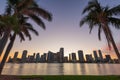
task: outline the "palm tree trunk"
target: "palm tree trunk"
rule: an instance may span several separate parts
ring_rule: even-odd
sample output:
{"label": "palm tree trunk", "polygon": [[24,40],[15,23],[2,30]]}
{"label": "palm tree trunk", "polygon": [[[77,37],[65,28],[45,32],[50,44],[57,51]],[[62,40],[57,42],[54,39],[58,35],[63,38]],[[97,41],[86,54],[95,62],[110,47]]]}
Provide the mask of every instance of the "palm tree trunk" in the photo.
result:
{"label": "palm tree trunk", "polygon": [[7,32],[5,32],[2,38],[1,40],[0,38],[0,58],[1,56],[3,51],[8,40],[9,33]]}
{"label": "palm tree trunk", "polygon": [[16,35],[15,33],[14,33],[11,39],[9,44],[8,45],[5,53],[0,65],[0,76],[1,74],[6,61],[9,54],[13,46]]}
{"label": "palm tree trunk", "polygon": [[107,26],[106,26],[111,40],[112,45],[117,56],[120,63],[120,54],[116,45],[111,32],[109,27]]}

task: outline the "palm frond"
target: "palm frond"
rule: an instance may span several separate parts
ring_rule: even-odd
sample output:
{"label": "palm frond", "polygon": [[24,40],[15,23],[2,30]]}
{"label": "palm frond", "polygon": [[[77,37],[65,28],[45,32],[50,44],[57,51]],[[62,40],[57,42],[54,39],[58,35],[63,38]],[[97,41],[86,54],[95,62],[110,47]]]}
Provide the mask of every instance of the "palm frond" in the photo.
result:
{"label": "palm frond", "polygon": [[53,20],[52,19],[52,17],[51,13],[50,13],[47,11],[41,8],[36,7],[32,7],[27,9],[30,10],[32,12],[33,12],[39,16],[43,17],[43,18],[48,20],[49,21]]}
{"label": "palm frond", "polygon": [[94,27],[94,22],[90,22],[89,25],[89,29],[90,29],[89,33],[91,34],[92,30]]}
{"label": "palm frond", "polygon": [[94,9],[99,10],[97,11],[101,10],[100,3],[99,4],[97,0],[92,0],[88,2],[88,6],[85,7],[82,13],[84,14],[84,13]]}
{"label": "palm frond", "polygon": [[33,0],[23,0],[17,5],[17,9],[20,11],[29,7],[32,5]]}
{"label": "palm frond", "polygon": [[116,6],[108,10],[108,13],[111,15],[120,15],[120,5],[119,5],[117,6]]}
{"label": "palm frond", "polygon": [[22,32],[27,36],[25,37],[28,37],[30,41],[32,38],[27,28],[25,26],[22,28],[24,28]]}
{"label": "palm frond", "polygon": [[31,27],[27,27],[28,29],[29,30],[33,32],[34,34],[38,36],[39,35],[37,31],[33,28]]}
{"label": "palm frond", "polygon": [[38,33],[33,27],[30,23],[26,23],[23,25],[25,25],[27,29],[31,31],[36,35],[38,36],[39,34]]}
{"label": "palm frond", "polygon": [[108,18],[109,25],[110,24],[112,24],[116,29],[120,29],[120,19],[119,18],[112,17]]}
{"label": "palm frond", "polygon": [[36,23],[41,27],[44,29],[46,29],[44,22],[38,17],[36,15],[30,14],[29,13],[29,17]]}
{"label": "palm frond", "polygon": [[99,25],[98,34],[98,38],[101,42],[101,35],[102,27],[103,26]]}
{"label": "palm frond", "polygon": [[20,42],[25,41],[25,40],[24,36],[22,32],[19,32],[18,34],[20,38]]}

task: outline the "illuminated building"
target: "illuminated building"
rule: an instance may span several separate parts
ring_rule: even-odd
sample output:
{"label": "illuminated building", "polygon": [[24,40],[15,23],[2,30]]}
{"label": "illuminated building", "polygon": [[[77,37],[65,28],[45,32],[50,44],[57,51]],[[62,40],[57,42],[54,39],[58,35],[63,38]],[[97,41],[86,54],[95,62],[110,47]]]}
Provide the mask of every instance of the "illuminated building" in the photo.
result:
{"label": "illuminated building", "polygon": [[72,53],[72,62],[76,62],[76,54],[74,53]]}
{"label": "illuminated building", "polygon": [[26,62],[27,50],[24,50],[22,54],[21,61],[22,63]]}
{"label": "illuminated building", "polygon": [[79,50],[78,53],[79,62],[82,63],[85,61],[84,58],[83,51],[81,50]]}
{"label": "illuminated building", "polygon": [[97,51],[93,51],[93,53],[95,61],[96,63],[99,59],[97,53]]}

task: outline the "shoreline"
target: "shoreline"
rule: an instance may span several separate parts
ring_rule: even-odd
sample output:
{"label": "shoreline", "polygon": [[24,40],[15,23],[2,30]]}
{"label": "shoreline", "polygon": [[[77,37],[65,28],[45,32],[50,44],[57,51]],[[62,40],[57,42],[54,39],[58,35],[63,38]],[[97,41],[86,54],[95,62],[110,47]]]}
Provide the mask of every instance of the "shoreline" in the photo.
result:
{"label": "shoreline", "polygon": [[90,79],[95,80],[120,80],[120,75],[0,75],[0,80],[86,80]]}

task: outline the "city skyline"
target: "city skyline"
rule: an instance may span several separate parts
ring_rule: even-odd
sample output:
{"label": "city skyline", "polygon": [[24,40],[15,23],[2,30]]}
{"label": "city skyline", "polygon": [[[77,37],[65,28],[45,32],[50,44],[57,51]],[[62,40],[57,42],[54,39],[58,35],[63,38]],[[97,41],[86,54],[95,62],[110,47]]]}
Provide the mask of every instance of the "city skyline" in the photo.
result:
{"label": "city skyline", "polygon": [[[57,51],[60,47],[64,47],[65,49],[65,55],[68,56],[70,52],[75,52],[80,49],[81,49],[86,53],[84,54],[92,53],[93,50],[101,49],[103,52],[104,53],[109,53],[110,55],[114,55],[111,57],[116,57],[115,53],[107,50],[107,43],[105,37],[102,32],[102,41],[99,41],[98,39],[97,32],[97,28],[93,30],[92,34],[89,34],[89,29],[87,25],[84,25],[81,29],[79,26],[80,21],[83,16],[82,17],[82,12],[84,8],[88,3],[89,0],[58,0],[36,0],[38,2],[39,6],[47,10],[52,13],[53,17],[53,21],[51,22],[49,22],[45,21],[46,26],[46,30],[44,31],[31,21],[29,22],[33,23],[36,27],[35,27],[38,31],[39,32],[39,36],[36,36],[32,35],[32,40],[30,41],[27,40],[21,43],[20,44],[19,37],[15,40],[15,44],[13,47],[10,55],[14,55],[15,50],[16,51],[19,51],[21,54],[24,49],[27,49],[29,52],[31,54],[35,52],[39,52],[43,53],[48,51],[50,50],[54,52],[58,52]],[[105,1],[101,0],[97,0],[104,6],[106,6],[107,5],[111,7],[118,5],[120,2],[120,0],[107,0]],[[113,36],[115,39],[115,41],[118,46],[118,47],[120,51],[120,39],[118,34],[120,34],[120,31],[115,29],[111,27],[111,28],[113,32]],[[2,15],[4,12],[4,11],[6,4],[6,0],[3,0],[0,6],[1,7],[0,12]],[[18,55],[21,56],[22,54]]]}
{"label": "city skyline", "polygon": [[108,55],[103,54],[101,50],[94,50],[93,53],[89,54],[84,54],[84,51],[82,50],[78,50],[78,52],[76,53],[69,53],[69,56],[64,56],[65,52],[64,54],[64,48],[60,48],[58,52],[55,52],[49,51],[46,53],[40,54],[42,53],[34,53],[31,55],[29,54],[27,50],[23,50],[22,56],[20,58],[16,56],[18,56],[18,51],[16,51],[13,57],[9,56],[8,63],[118,63],[118,59],[114,59],[116,58],[112,59],[111,56],[112,55],[106,54]]}
{"label": "city skyline", "polygon": [[[59,48],[57,52],[55,52],[50,50],[46,52],[42,53],[40,52],[29,53],[29,51],[27,50],[23,50],[22,52],[16,51],[15,50],[14,55],[11,56],[11,55],[8,57],[15,58],[16,58],[17,55],[17,58],[21,58],[21,59],[25,57],[25,56],[29,56],[27,57],[34,55],[35,58],[35,53],[37,55],[39,53],[40,56],[47,54],[48,57],[49,53],[52,53],[59,54],[61,48],[63,48],[63,52],[62,53],[64,57],[68,57],[70,60],[70,56],[71,58],[72,59],[71,55],[72,56],[74,56],[74,60],[82,60],[80,61],[84,60],[82,61],[86,60],[85,56],[87,55],[91,55],[94,56],[95,61],[96,61],[99,59],[97,58],[102,59],[106,57],[105,55],[110,55],[111,57],[111,59],[117,59],[115,56],[115,58],[111,56],[113,55],[106,53],[106,54],[101,51],[100,49],[96,50],[94,50],[90,53],[84,53],[86,52],[82,50],[78,50],[75,52],[70,52],[69,55],[65,55],[65,48],[61,47],[60,50]],[[21,56],[20,56],[17,54],[21,54]]]}

